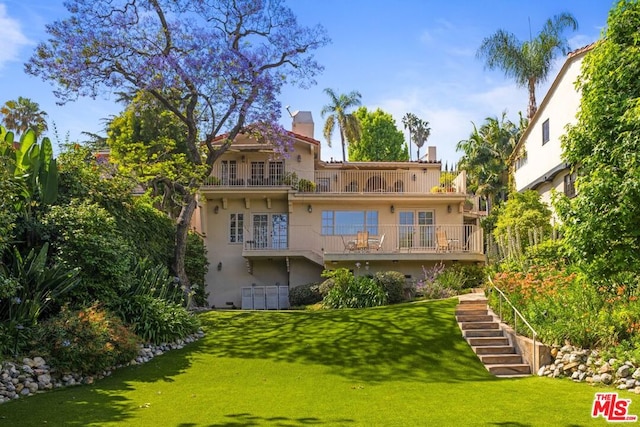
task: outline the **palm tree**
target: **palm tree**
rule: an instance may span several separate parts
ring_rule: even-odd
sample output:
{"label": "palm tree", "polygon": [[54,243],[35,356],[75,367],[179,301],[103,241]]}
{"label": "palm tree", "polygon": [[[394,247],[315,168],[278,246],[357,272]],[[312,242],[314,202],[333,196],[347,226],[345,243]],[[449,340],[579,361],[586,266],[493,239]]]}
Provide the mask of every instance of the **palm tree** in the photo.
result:
{"label": "palm tree", "polygon": [[504,71],[506,76],[514,79],[518,87],[527,87],[529,94],[529,101],[527,117],[530,121],[537,110],[535,94],[536,86],[546,80],[551,66],[551,62],[555,59],[558,50],[566,55],[570,50],[566,38],[561,35],[566,28],[571,28],[575,31],[578,27],[578,23],[571,13],[562,13],[547,20],[543,28],[535,38],[523,42],[517,39],[514,34],[501,29],[492,35],[484,39],[476,54],[478,58],[484,58],[486,67],[490,69],[500,68]]}
{"label": "palm tree", "polygon": [[405,129],[408,129],[409,133],[409,161],[412,157],[411,148],[412,135],[419,119],[415,114],[411,113],[406,113],[402,120]]}
{"label": "palm tree", "polygon": [[18,97],[18,100],[8,100],[0,109],[0,114],[2,114],[2,120],[8,130],[12,130],[22,134],[29,129],[33,129],[37,137],[48,128],[46,121],[47,113],[40,109],[39,104],[30,100],[29,98]]}
{"label": "palm tree", "polygon": [[503,112],[501,118],[493,117],[486,118],[484,124],[478,128],[473,124],[473,131],[468,139],[459,141],[456,147],[457,151],[462,151],[464,154],[459,163],[457,168],[466,170],[469,183],[469,189],[479,195],[486,197],[490,207],[499,201],[504,201],[508,192],[510,180],[509,176],[508,159],[527,125],[527,121],[521,119],[517,126],[506,118],[506,112]]}
{"label": "palm tree", "polygon": [[360,106],[361,102],[361,95],[358,91],[353,91],[348,94],[341,94],[338,96],[330,87],[323,90],[330,98],[330,104],[324,106],[321,111],[321,115],[323,118],[328,115],[325,122],[323,132],[325,138],[330,148],[331,146],[331,139],[336,123],[337,123],[340,133],[342,148],[343,162],[346,158],[345,141],[354,141],[359,140],[361,131],[359,122],[355,114],[346,112],[351,108]]}
{"label": "palm tree", "polygon": [[429,126],[429,122],[425,120],[419,119],[417,120],[414,130],[414,136],[413,134],[414,142],[417,147],[417,159],[420,160],[420,148],[423,146],[430,135],[431,130]]}

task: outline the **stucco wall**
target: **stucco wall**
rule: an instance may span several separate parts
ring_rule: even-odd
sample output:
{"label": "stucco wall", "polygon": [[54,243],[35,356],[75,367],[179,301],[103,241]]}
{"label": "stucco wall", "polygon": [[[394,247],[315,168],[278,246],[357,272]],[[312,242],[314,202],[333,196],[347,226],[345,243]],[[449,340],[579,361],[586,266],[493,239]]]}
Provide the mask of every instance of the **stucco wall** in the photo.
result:
{"label": "stucco wall", "polygon": [[[527,155],[527,163],[515,171],[514,175],[516,191],[521,191],[529,186],[536,180],[563,163],[561,158],[562,150],[560,138],[566,133],[567,124],[577,122],[576,116],[580,103],[580,95],[576,90],[574,84],[579,75],[582,62],[582,56],[568,62],[564,74],[558,76],[545,98],[524,137],[524,149]],[[549,141],[542,145],[542,125],[548,119],[549,121]]]}

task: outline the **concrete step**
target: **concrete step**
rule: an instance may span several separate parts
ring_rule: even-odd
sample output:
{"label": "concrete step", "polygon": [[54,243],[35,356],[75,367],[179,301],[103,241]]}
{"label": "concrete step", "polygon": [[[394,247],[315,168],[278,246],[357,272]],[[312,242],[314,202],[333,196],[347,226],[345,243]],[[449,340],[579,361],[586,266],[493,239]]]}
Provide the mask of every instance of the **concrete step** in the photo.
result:
{"label": "concrete step", "polygon": [[468,299],[459,301],[459,306],[463,306],[473,304],[485,304],[487,303],[487,299],[483,297],[479,297],[472,299]]}
{"label": "concrete step", "polygon": [[499,329],[499,323],[495,322],[461,322],[460,324],[459,322],[460,327],[464,332],[464,330],[475,329]]}
{"label": "concrete step", "polygon": [[487,355],[478,355],[481,361],[486,365],[490,365],[499,364],[501,365],[506,364],[523,364],[521,355],[517,354],[489,354]]}
{"label": "concrete step", "polygon": [[484,337],[503,337],[504,335],[502,330],[498,329],[493,329],[487,330],[479,329],[475,330],[471,329],[469,330],[463,331],[463,335],[465,338]]}
{"label": "concrete step", "polygon": [[474,351],[477,355],[502,354],[516,354],[514,347],[510,345],[494,345],[492,346],[476,346],[472,347]]}
{"label": "concrete step", "polygon": [[469,344],[473,347],[488,346],[495,346],[499,345],[501,346],[510,345],[508,338],[502,336],[500,337],[469,337],[467,340]]}
{"label": "concrete step", "polygon": [[487,309],[487,303],[477,303],[473,302],[475,303],[457,304],[459,305],[455,308],[458,310],[464,310],[483,309]]}
{"label": "concrete step", "polygon": [[522,364],[500,364],[488,365],[486,366],[489,372],[498,377],[522,377],[531,375],[531,371],[529,365],[520,363]]}
{"label": "concrete step", "polygon": [[483,309],[479,309],[463,310],[457,309],[455,313],[456,316],[467,315],[471,316],[478,315],[487,315],[489,314],[488,309],[484,308]]}
{"label": "concrete step", "polygon": [[489,322],[494,321],[494,320],[493,316],[487,314],[483,315],[470,315],[465,314],[461,315],[457,315],[456,318],[459,323],[472,322]]}

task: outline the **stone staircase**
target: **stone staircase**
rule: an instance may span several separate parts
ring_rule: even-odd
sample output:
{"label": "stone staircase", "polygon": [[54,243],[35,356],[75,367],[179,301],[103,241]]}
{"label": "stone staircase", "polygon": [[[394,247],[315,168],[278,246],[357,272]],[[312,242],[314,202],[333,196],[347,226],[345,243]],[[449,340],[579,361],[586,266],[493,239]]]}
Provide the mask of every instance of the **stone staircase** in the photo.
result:
{"label": "stone staircase", "polygon": [[531,367],[525,363],[501,328],[499,320],[490,313],[484,293],[473,293],[459,297],[459,303],[456,310],[456,319],[464,337],[490,373],[498,377],[519,377],[531,375]]}

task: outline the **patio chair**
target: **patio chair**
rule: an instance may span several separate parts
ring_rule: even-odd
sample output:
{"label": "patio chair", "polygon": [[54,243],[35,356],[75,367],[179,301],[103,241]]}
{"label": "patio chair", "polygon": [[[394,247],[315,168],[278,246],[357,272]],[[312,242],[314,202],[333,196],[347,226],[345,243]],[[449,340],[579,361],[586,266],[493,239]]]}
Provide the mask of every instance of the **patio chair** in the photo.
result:
{"label": "patio chair", "polygon": [[440,230],[436,230],[436,250],[437,252],[444,251],[449,251],[450,247],[448,239],[445,231],[438,229]]}
{"label": "patio chair", "polygon": [[356,242],[353,240],[345,240],[345,236],[344,235],[340,235],[341,238],[343,243],[344,248],[344,252],[351,252],[355,250],[356,250]]}
{"label": "patio chair", "polygon": [[372,249],[376,249],[374,250],[379,251],[382,247],[383,241],[384,243],[385,234],[382,234],[379,240],[377,240],[373,241],[373,245],[369,247]]}
{"label": "patio chair", "polygon": [[368,243],[369,236],[369,232],[367,231],[357,232],[357,237],[356,248],[361,251],[365,251],[369,249],[369,241]]}

